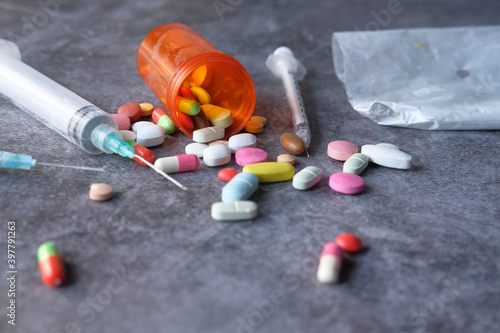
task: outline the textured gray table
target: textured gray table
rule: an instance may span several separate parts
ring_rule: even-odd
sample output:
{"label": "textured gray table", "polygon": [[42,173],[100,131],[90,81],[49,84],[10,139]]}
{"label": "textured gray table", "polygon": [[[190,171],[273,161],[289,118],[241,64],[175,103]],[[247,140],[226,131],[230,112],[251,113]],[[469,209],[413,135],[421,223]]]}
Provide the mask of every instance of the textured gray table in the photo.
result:
{"label": "textured gray table", "polygon": [[[309,158],[300,155],[297,169],[313,164],[322,168],[325,176],[315,188],[306,192],[292,190],[290,183],[262,184],[252,199],[259,204],[259,217],[252,222],[220,223],[210,219],[210,205],[218,200],[224,183],[215,176],[220,168],[201,167],[195,172],[174,175],[191,190],[182,192],[147,168],[116,156],[90,156],[5,101],[0,99],[1,150],[30,154],[40,161],[105,169],[105,172],[40,167],[30,171],[0,170],[1,275],[7,277],[7,221],[16,221],[16,327],[7,324],[8,284],[4,277],[0,283],[0,332],[451,332],[497,332],[500,318],[499,245],[499,132],[432,132],[378,126],[353,111],[333,71],[330,41],[332,31],[363,29],[392,1],[205,1],[101,1],[53,0],[45,7],[36,1],[0,1],[0,37],[17,40],[27,63],[111,113],[128,101],[151,101],[159,108],[159,102],[141,80],[135,66],[135,54],[141,40],[152,28],[171,21],[190,24],[221,50],[237,58],[251,74],[257,90],[256,114],[266,116],[270,123],[257,139],[272,159],[282,152],[279,135],[292,129],[281,84],[264,66],[265,59],[278,45],[289,45],[308,68],[307,79],[300,84],[314,134]],[[342,166],[326,156],[327,143],[341,138],[359,144],[393,142],[414,156],[414,166],[409,172],[372,166],[363,174],[367,187],[361,195],[345,197],[328,188],[328,177]],[[498,24],[499,1],[401,1],[402,11],[381,22],[388,28]],[[316,282],[315,272],[322,245],[344,231],[358,234],[368,248],[362,253],[347,258],[339,285],[325,286]],[[69,281],[63,288],[51,289],[41,283],[35,255],[39,243],[55,241],[68,267]],[[158,157],[182,153],[190,139],[178,132],[153,151]],[[117,193],[110,202],[99,203],[88,201],[88,188],[92,182],[108,182]]]}

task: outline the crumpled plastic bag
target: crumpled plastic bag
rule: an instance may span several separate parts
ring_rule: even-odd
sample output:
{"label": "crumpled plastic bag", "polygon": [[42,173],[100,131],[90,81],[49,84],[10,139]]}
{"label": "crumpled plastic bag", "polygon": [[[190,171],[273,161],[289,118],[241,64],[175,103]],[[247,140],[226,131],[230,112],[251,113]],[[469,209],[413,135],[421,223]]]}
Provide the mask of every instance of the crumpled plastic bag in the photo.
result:
{"label": "crumpled plastic bag", "polygon": [[344,83],[348,99],[354,109],[379,124],[433,130],[485,130],[500,129],[500,25],[480,27],[437,28],[391,30],[379,31],[333,32],[332,45],[335,71],[338,78]]}

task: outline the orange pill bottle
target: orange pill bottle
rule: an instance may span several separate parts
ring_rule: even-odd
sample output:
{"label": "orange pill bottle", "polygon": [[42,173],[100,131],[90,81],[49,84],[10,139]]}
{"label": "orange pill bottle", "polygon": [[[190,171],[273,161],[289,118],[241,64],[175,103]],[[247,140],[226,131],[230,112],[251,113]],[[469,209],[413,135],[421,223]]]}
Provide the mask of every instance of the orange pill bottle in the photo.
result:
{"label": "orange pill bottle", "polygon": [[146,83],[164,105],[168,111],[171,118],[177,127],[188,136],[192,137],[193,129],[182,126],[177,116],[175,100],[183,86],[198,85],[205,89],[211,96],[211,104],[229,109],[232,113],[234,121],[232,125],[225,129],[225,135],[226,139],[242,130],[252,115],[256,99],[255,88],[250,76],[243,66],[235,59],[221,52],[193,29],[185,25],[176,23],[170,23],[158,27],[151,31],[142,42],[138,51],[137,64],[140,75]]}

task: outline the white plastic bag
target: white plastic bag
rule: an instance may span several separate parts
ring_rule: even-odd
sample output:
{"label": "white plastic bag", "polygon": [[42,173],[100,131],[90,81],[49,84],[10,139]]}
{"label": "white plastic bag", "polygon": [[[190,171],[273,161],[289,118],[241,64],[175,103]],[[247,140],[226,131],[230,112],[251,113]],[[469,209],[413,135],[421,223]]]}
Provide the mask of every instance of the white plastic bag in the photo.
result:
{"label": "white plastic bag", "polygon": [[433,130],[483,130],[500,129],[500,25],[491,27],[476,27],[442,28],[346,32],[334,32],[332,38],[332,45],[335,71],[338,78],[344,83],[349,101],[354,109],[379,124]]}

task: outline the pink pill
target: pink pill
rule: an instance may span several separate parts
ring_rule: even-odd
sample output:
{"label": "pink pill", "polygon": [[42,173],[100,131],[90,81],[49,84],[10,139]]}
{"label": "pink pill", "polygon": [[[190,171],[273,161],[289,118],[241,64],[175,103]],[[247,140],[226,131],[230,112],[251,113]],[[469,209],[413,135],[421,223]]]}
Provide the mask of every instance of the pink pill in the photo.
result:
{"label": "pink pill", "polygon": [[359,193],[363,190],[364,186],[364,182],[363,178],[357,175],[348,173],[344,173],[335,173],[331,175],[329,181],[329,185],[334,191],[345,194],[350,194],[350,195]]}
{"label": "pink pill", "polygon": [[118,124],[118,129],[121,130],[129,130],[130,128],[130,118],[123,114],[111,114],[111,116],[115,119]]}
{"label": "pink pill", "polygon": [[268,161],[268,154],[264,150],[257,148],[244,148],[239,150],[235,154],[235,160],[237,164],[243,167],[250,164],[259,163]]}
{"label": "pink pill", "polygon": [[352,155],[358,152],[358,147],[354,144],[350,142],[346,141],[338,140],[340,141],[334,141],[329,143],[327,152],[328,156],[333,159],[341,161],[345,161]]}
{"label": "pink pill", "polygon": [[337,257],[337,259],[342,260],[343,254],[343,252],[341,248],[337,244],[333,242],[330,242],[326,244],[325,245],[321,253],[321,257],[326,256],[328,255]]}

